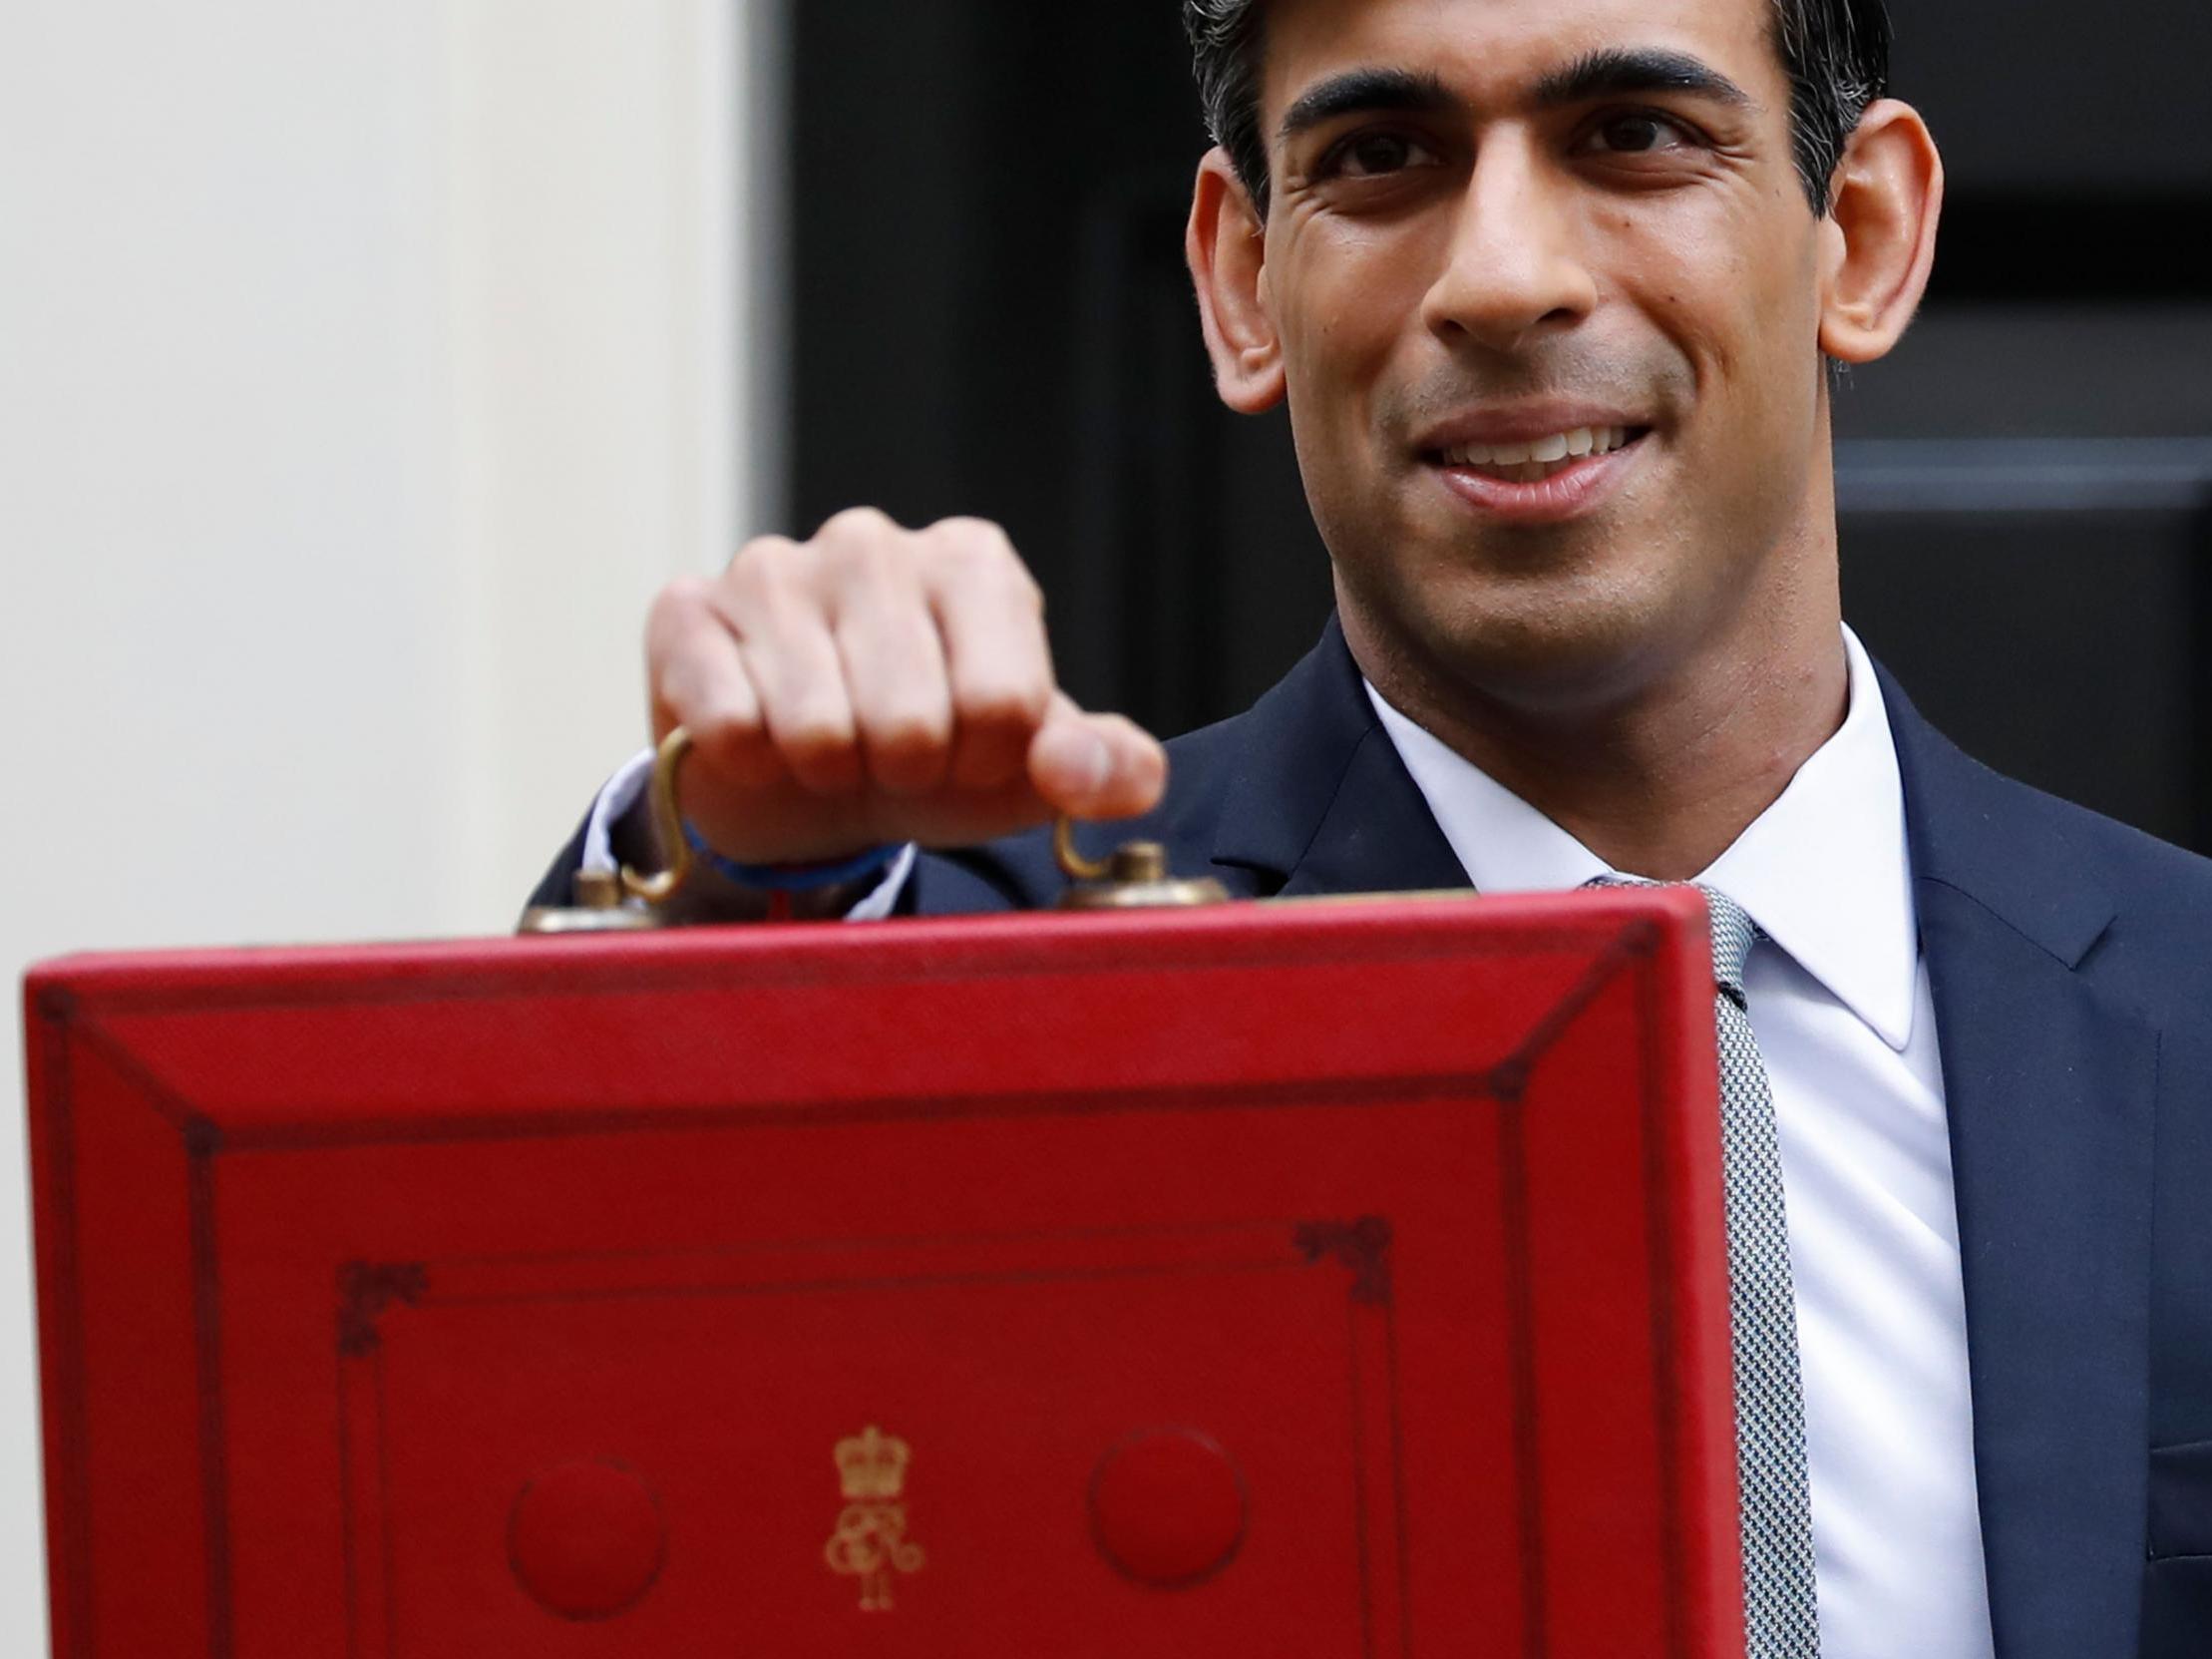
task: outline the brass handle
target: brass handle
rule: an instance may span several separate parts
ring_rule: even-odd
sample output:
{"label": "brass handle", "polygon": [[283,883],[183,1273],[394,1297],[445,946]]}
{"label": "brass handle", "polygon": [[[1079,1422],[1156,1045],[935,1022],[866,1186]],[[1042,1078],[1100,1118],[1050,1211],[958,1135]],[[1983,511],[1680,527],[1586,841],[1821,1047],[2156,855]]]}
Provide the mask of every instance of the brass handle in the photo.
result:
{"label": "brass handle", "polygon": [[[666,924],[661,908],[686,880],[694,861],[677,802],[677,772],[693,741],[687,729],[679,726],[670,731],[657,747],[650,785],[650,807],[656,833],[670,861],[666,871],[643,876],[625,863],[616,872],[578,871],[572,880],[574,904],[567,906],[532,907],[521,919],[519,931],[527,935],[591,935],[649,930]],[[624,903],[625,899],[640,900],[643,909]]]}
{"label": "brass handle", "polygon": [[1062,873],[1072,882],[1098,882],[1110,879],[1113,873],[1112,859],[1093,860],[1084,856],[1075,845],[1075,820],[1064,815],[1056,820],[1053,835],[1053,851]]}
{"label": "brass handle", "polygon": [[643,876],[626,864],[620,870],[619,878],[623,895],[656,907],[666,902],[688,875],[694,858],[678,805],[677,776],[694,739],[686,727],[678,724],[662,740],[657,749],[650,784],[650,806],[656,836],[670,863],[664,871]]}
{"label": "brass handle", "polygon": [[1170,875],[1165,846],[1155,841],[1127,842],[1102,861],[1083,856],[1074,844],[1074,820],[1064,816],[1055,821],[1053,848],[1058,865],[1071,884],[1060,899],[1060,908],[1076,910],[1174,908],[1227,902],[1228,892],[1214,877],[1179,880]]}

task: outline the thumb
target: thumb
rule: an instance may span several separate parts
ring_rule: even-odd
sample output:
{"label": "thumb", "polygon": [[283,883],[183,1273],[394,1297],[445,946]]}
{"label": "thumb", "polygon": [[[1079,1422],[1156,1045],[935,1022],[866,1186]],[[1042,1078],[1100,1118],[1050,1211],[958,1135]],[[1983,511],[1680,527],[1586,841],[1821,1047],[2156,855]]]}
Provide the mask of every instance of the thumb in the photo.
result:
{"label": "thumb", "polygon": [[1158,740],[1122,715],[1085,713],[1062,692],[1056,694],[1044,720],[1031,740],[1026,763],[1032,788],[1053,810],[1070,816],[1099,819],[1134,816],[1153,809],[1165,790],[1168,758]]}

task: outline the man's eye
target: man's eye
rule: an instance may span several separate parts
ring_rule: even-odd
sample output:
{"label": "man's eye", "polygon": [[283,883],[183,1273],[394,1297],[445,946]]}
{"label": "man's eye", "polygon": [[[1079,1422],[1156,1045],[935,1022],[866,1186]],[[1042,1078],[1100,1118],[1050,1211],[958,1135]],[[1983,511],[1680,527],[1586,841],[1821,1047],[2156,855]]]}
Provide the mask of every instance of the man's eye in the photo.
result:
{"label": "man's eye", "polygon": [[1434,165],[1438,159],[1435,153],[1411,138],[1398,134],[1376,133],[1357,136],[1341,143],[1325,157],[1318,172],[1324,176],[1365,177],[1386,176],[1413,167]]}
{"label": "man's eye", "polygon": [[1602,154],[1632,155],[1651,154],[1684,147],[1693,142],[1687,131],[1675,122],[1657,114],[1634,114],[1610,118],[1591,132],[1586,148]]}

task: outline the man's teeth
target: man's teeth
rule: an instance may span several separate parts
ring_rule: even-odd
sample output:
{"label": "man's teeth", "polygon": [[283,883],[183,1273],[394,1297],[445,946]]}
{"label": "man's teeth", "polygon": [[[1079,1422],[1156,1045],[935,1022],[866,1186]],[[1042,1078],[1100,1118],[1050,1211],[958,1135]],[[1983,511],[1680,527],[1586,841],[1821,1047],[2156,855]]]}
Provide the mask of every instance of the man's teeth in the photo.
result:
{"label": "man's teeth", "polygon": [[1489,469],[1511,469],[1505,474],[1514,481],[1533,482],[1567,462],[1594,455],[1604,455],[1627,446],[1631,429],[1623,427],[1582,428],[1529,441],[1490,445],[1474,444],[1447,449],[1443,454],[1447,465]]}

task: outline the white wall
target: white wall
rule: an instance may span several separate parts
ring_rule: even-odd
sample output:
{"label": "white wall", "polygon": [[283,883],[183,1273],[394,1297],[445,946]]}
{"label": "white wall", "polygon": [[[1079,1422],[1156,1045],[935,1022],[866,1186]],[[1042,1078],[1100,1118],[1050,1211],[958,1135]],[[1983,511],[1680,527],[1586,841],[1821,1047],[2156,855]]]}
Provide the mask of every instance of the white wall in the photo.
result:
{"label": "white wall", "polygon": [[[744,414],[775,378],[739,336],[776,298],[746,285],[776,245],[755,164],[778,30],[771,0],[11,0],[0,23],[0,971],[73,948],[501,932],[601,775],[643,737],[637,625],[653,586],[677,570],[710,568],[775,509],[755,491]],[[35,1396],[20,1129],[0,1135],[0,1652],[43,1646]],[[20,1100],[19,1039],[10,992],[0,1100]]]}

